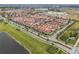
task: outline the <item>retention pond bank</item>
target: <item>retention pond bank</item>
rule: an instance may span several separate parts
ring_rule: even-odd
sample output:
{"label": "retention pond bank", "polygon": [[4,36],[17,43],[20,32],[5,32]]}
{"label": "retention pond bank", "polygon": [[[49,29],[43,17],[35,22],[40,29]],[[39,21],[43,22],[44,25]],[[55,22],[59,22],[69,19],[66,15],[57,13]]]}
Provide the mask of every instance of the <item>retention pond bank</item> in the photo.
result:
{"label": "retention pond bank", "polygon": [[29,52],[23,47],[18,43],[11,37],[6,33],[4,32],[0,32],[0,54],[28,54]]}

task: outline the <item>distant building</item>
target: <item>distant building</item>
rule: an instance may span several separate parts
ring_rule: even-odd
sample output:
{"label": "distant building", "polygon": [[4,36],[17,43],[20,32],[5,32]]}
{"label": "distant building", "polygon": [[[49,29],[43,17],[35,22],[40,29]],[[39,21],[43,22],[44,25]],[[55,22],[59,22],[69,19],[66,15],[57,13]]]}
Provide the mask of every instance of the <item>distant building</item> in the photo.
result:
{"label": "distant building", "polygon": [[35,8],[36,11],[48,11],[48,8]]}

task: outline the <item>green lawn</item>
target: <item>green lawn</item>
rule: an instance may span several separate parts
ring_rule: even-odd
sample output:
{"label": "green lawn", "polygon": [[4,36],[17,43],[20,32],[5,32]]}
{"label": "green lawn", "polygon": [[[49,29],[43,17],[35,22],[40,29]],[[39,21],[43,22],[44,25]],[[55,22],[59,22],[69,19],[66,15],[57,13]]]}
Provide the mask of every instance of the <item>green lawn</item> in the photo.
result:
{"label": "green lawn", "polygon": [[[73,46],[76,42],[78,38],[78,35],[77,30],[79,30],[79,22],[75,22],[72,26],[68,28],[64,34],[60,37],[60,39],[66,42],[68,39],[67,45],[68,44],[72,44]],[[72,39],[68,40],[69,36],[70,37],[75,37],[75,39],[71,40]]]}
{"label": "green lawn", "polygon": [[77,21],[67,30],[75,30],[79,29],[79,22]]}
{"label": "green lawn", "polygon": [[[16,28],[11,26],[11,25],[3,23],[0,23],[0,33],[2,31],[6,31],[7,32],[15,38],[17,39],[15,40],[17,40],[24,46],[29,49],[32,53],[37,54],[46,54],[51,52],[54,51],[57,51],[54,49],[57,47],[54,47],[55,48],[51,50],[50,52],[49,52],[48,48],[49,49],[51,45],[49,45],[37,40],[37,38],[34,38],[29,35],[24,33],[21,31],[17,31]],[[53,48],[53,46],[51,47]],[[54,53],[56,52],[53,52]]]}

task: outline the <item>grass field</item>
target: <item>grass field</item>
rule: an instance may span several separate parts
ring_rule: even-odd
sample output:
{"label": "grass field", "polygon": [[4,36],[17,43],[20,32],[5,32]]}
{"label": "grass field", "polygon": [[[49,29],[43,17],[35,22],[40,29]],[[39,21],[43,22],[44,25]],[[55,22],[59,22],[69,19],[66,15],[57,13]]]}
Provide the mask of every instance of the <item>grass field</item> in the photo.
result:
{"label": "grass field", "polygon": [[79,22],[75,22],[68,30],[78,30],[79,28]]}
{"label": "grass field", "polygon": [[[5,23],[0,23],[0,33],[1,31],[5,31],[7,32],[17,39],[16,40],[18,40],[24,47],[28,48],[32,53],[34,53],[34,54],[46,54],[46,53],[50,53],[51,52],[51,53],[56,53],[55,51],[57,50],[55,49],[56,47],[53,47],[53,46],[44,43],[42,42],[37,40],[37,38],[36,39],[27,34],[26,34],[21,31],[17,31],[16,28],[11,26],[11,25],[8,24],[5,24]],[[55,48],[51,50],[51,49],[49,49],[50,47]],[[62,53],[63,53],[63,50]],[[51,51],[49,52],[49,51]],[[49,49],[49,50],[48,50]],[[57,49],[58,50],[58,49]],[[60,52],[59,52],[60,53]]]}
{"label": "grass field", "polygon": [[[79,29],[79,22],[76,21],[72,26],[68,28],[65,32],[60,38],[62,40],[68,43],[69,44],[70,44],[74,45],[76,42],[78,38],[78,33],[77,32]],[[69,41],[68,38],[70,37],[76,37],[72,40],[70,39]],[[68,40],[68,41],[67,42],[67,40]]]}

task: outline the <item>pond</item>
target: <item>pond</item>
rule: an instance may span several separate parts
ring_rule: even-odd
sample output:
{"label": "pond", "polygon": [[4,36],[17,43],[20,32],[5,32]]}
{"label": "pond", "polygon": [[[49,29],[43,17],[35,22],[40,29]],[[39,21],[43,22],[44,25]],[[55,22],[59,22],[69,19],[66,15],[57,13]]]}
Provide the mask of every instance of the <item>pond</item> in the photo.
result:
{"label": "pond", "polygon": [[9,34],[4,32],[0,32],[0,54],[28,54],[29,53],[28,50],[27,50],[13,39]]}

